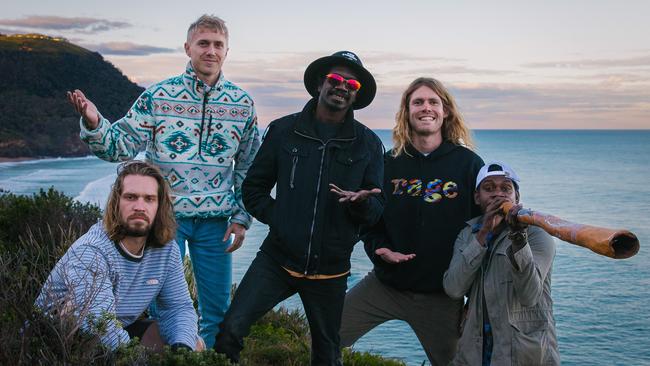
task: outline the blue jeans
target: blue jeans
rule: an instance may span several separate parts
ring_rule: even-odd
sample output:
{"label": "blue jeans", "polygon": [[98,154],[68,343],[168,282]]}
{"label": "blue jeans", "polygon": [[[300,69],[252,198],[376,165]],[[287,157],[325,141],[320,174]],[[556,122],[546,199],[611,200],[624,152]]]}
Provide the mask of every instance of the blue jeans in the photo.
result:
{"label": "blue jeans", "polygon": [[203,219],[199,218],[177,218],[177,229],[176,240],[180,248],[181,258],[185,257],[185,242],[187,241],[194,274],[198,297],[199,325],[199,332],[208,347],[212,347],[218,330],[218,326],[222,321],[230,302],[230,293],[232,282],[232,255],[224,251],[231,243],[231,239],[222,241],[228,226],[228,219],[218,218]]}
{"label": "blue jeans", "polygon": [[231,361],[238,362],[240,353],[243,348],[243,339],[249,334],[252,324],[281,301],[296,293],[300,296],[309,325],[312,343],[311,366],[341,366],[339,329],[347,284],[347,275],[331,279],[313,280],[293,277],[277,263],[260,250],[245,274],[235,294],[232,305],[228,311],[224,320],[214,348],[217,353],[223,353]]}

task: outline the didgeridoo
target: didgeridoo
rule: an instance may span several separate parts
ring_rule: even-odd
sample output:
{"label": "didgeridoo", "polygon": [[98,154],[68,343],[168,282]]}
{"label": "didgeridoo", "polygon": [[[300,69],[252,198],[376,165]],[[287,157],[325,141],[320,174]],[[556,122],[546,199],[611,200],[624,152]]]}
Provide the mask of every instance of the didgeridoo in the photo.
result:
{"label": "didgeridoo", "polygon": [[[598,254],[616,259],[624,259],[634,256],[639,250],[639,242],[635,234],[627,230],[616,230],[575,223],[547,214],[526,209],[521,209],[517,215],[517,220],[523,223],[540,227],[551,235],[569,243],[581,246],[589,249]],[[513,205],[511,202],[506,202],[500,208],[506,215]]]}

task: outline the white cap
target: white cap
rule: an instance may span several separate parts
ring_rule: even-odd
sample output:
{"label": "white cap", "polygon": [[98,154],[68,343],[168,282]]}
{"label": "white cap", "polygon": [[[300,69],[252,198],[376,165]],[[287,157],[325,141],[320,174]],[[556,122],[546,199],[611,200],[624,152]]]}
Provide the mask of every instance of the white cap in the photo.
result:
{"label": "white cap", "polygon": [[490,176],[503,176],[509,179],[514,182],[517,187],[520,180],[516,173],[507,165],[501,162],[497,161],[492,161],[485,164],[480,170],[477,175],[475,189],[477,189],[482,181],[486,178]]}

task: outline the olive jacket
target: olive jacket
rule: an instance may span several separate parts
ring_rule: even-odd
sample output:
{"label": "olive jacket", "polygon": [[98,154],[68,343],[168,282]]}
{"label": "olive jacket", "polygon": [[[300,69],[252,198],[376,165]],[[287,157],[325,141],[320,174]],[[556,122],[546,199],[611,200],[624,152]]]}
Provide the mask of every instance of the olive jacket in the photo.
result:
{"label": "olive jacket", "polygon": [[551,274],[555,251],[555,243],[552,237],[540,228],[531,226],[527,230],[527,244],[513,254],[507,228],[497,236],[490,251],[476,240],[476,236],[482,217],[478,217],[469,221],[457,238],[450,266],[444,275],[443,284],[446,293],[453,298],[469,297],[468,305],[457,353],[451,365],[481,365],[482,361],[484,315],[487,311],[493,337],[491,366],[510,365],[560,365],[551,294]]}

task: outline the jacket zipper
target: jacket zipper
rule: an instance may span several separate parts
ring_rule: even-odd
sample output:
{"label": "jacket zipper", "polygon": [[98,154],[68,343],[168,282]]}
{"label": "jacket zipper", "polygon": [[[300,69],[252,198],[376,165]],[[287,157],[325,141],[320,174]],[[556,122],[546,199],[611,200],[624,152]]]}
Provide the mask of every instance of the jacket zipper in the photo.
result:
{"label": "jacket zipper", "polygon": [[202,136],[204,127],[205,117],[206,107],[209,94],[209,92],[205,92],[203,101],[202,106],[202,114],[200,130],[199,137],[199,144],[198,149],[199,147],[198,153],[199,157],[201,157],[202,143]]}
{"label": "jacket zipper", "polygon": [[207,130],[206,145],[209,143],[210,139],[211,131],[211,127],[213,119],[213,116],[211,111],[209,114],[209,121]]}
{"label": "jacket zipper", "polygon": [[310,235],[307,254],[307,259],[305,267],[304,274],[307,275],[310,261],[311,257],[311,248],[313,237],[314,230],[315,226],[315,221],[317,212],[318,200],[322,175],[322,170],[324,162],[324,158],[326,149],[326,143],[319,147],[322,151],[318,177],[317,184],[316,195],[314,205],[312,222],[310,230]]}
{"label": "jacket zipper", "polygon": [[[481,306],[482,310],[481,315],[482,318],[480,324],[480,334],[482,339],[484,336],[484,324],[485,312],[487,312],[487,308],[483,308],[484,303],[487,307],[487,299],[485,299],[485,293],[484,289],[485,283],[485,276],[487,273],[487,271],[490,267],[492,259],[496,250],[498,235],[493,239],[492,246],[487,263],[487,264],[481,264]],[[491,244],[487,243],[488,247]]]}
{"label": "jacket zipper", "polygon": [[345,139],[330,139],[326,142],[316,138],[306,135],[294,130],[294,133],[305,138],[319,142],[322,145],[318,148],[322,151],[321,160],[320,164],[316,190],[316,195],[314,205],[312,220],[308,245],[307,260],[305,265],[304,274],[307,275],[308,271],[311,254],[311,249],[313,238],[317,210],[319,198],[321,181],[322,175],[322,171],[324,162],[324,158],[327,144],[331,141],[353,141],[355,138]]}
{"label": "jacket zipper", "polygon": [[296,154],[293,158],[292,164],[292,168],[290,176],[290,188],[293,189],[294,187],[294,182],[295,172],[298,160],[298,156]]}

